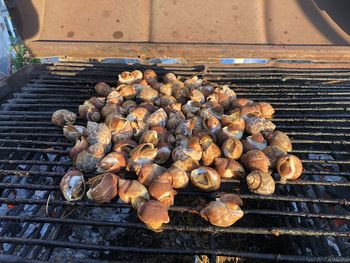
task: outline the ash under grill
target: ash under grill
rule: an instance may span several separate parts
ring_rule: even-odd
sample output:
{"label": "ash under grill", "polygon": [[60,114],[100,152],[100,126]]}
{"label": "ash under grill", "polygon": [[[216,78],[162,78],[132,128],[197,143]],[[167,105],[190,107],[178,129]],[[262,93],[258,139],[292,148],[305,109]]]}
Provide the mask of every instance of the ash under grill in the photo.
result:
{"label": "ash under grill", "polygon": [[[350,204],[349,186],[350,166],[349,136],[350,126],[350,70],[319,70],[236,69],[225,67],[208,68],[206,77],[210,81],[239,86],[233,87],[238,97],[246,97],[255,101],[267,101],[277,110],[273,120],[278,129],[288,134],[292,139],[295,154],[302,159],[305,170],[300,180],[282,184],[278,182],[274,196],[261,196],[250,193],[238,180],[225,179],[219,191],[239,193],[244,203],[245,216],[233,226],[228,228],[211,227],[206,221],[190,212],[202,201],[214,199],[218,193],[208,194],[200,192],[190,187],[179,192],[170,211],[171,221],[162,233],[154,233],[146,229],[129,206],[115,200],[109,204],[101,205],[84,200],[72,203],[64,201],[58,187],[60,179],[71,165],[69,157],[70,144],[63,136],[61,129],[51,124],[50,117],[55,110],[64,108],[77,112],[78,105],[94,94],[94,85],[100,81],[115,83],[117,74],[125,70],[138,69],[143,70],[150,67],[135,65],[63,63],[33,70],[27,84],[2,106],[0,113],[0,193],[0,235],[1,249],[0,261],[13,262],[69,261],[74,262],[94,262],[98,260],[142,261],[150,262],[163,260],[189,262],[221,262],[240,259],[245,262],[278,261],[325,262],[350,262],[349,208]],[[169,71],[182,76],[189,76],[202,71],[202,67],[176,66],[152,67],[160,76]]]}

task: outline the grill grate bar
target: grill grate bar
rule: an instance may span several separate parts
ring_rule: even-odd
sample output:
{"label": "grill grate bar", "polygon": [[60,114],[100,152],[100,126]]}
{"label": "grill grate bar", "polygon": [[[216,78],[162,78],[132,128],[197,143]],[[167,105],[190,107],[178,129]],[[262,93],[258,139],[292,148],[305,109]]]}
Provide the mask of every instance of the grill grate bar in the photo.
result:
{"label": "grill grate bar", "polygon": [[188,249],[184,250],[178,249],[152,248],[126,247],[88,244],[58,241],[44,240],[36,240],[25,238],[9,238],[1,237],[0,242],[27,244],[33,245],[34,244],[46,247],[58,247],[67,248],[84,249],[102,251],[114,251],[124,253],[158,254],[193,255],[212,255],[221,256],[219,255],[259,259],[264,260],[294,261],[305,262],[350,262],[350,257],[324,257],[300,256],[263,253],[244,252],[238,251],[217,249],[213,250],[203,249]]}
{"label": "grill grate bar", "polygon": [[[239,194],[242,199],[256,200],[267,201],[275,201],[298,202],[318,203],[331,204],[335,204],[345,206],[350,206],[350,200],[342,199],[332,199],[316,198],[312,198],[293,196],[285,196],[281,195],[269,196],[262,196],[251,194]],[[32,199],[14,199],[0,198],[0,203],[13,204],[27,204],[46,205],[46,200]],[[72,206],[85,207],[83,206],[92,207],[100,207],[100,204],[96,204],[91,202],[83,201],[72,202],[53,200],[55,201],[50,201],[50,205],[59,205]],[[196,192],[181,191],[183,194],[201,196],[199,195],[214,197],[212,198],[219,196],[216,194],[210,194],[206,193]],[[129,207],[127,205],[121,204],[109,203],[111,204],[105,204],[104,207],[123,208]],[[174,207],[170,209],[175,209]]]}

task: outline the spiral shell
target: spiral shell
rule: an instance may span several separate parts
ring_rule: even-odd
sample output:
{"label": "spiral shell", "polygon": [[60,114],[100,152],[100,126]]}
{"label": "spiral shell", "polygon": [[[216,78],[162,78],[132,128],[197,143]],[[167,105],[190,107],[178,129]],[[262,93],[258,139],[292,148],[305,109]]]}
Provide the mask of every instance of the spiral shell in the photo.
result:
{"label": "spiral shell", "polygon": [[167,122],[166,127],[169,129],[174,129],[181,123],[187,120],[181,111],[176,111],[178,112],[170,112],[169,114],[169,118]]}
{"label": "spiral shell", "polygon": [[135,99],[137,94],[137,91],[135,87],[136,86],[123,84],[119,86],[116,89],[123,98],[125,100],[131,100]]}
{"label": "spiral shell", "polygon": [[148,86],[144,87],[138,93],[136,97],[141,100],[144,101],[155,101],[158,97],[158,91],[150,87],[146,87]]}
{"label": "spiral shell", "polygon": [[229,138],[231,139],[227,139],[223,144],[221,149],[225,157],[236,160],[240,158],[243,152],[243,146],[239,139],[233,138]]}
{"label": "spiral shell", "polygon": [[85,137],[81,137],[80,139],[77,139],[75,144],[74,147],[71,148],[70,152],[70,156],[72,160],[74,160],[76,155],[82,151],[87,149],[88,148],[90,144],[89,143]]}
{"label": "spiral shell", "polygon": [[163,78],[163,82],[166,83],[170,83],[176,80],[177,78],[175,74],[171,72],[167,73],[166,73]]}
{"label": "spiral shell", "polygon": [[139,199],[148,200],[150,199],[147,189],[145,186],[136,180],[125,180],[121,178],[118,181],[118,195],[121,200],[125,203],[131,203],[133,208],[136,209],[136,205],[139,200]]}
{"label": "spiral shell", "polygon": [[252,105],[254,102],[248,99],[244,98],[239,98],[234,100],[233,99],[232,103],[231,103],[234,108],[238,108],[240,109],[245,106],[250,105]]}
{"label": "spiral shell", "polygon": [[166,173],[169,173],[172,179],[172,187],[176,189],[183,188],[187,187],[187,186],[189,182],[189,174],[185,171],[177,167],[173,166],[169,168]]}
{"label": "spiral shell", "polygon": [[264,195],[270,195],[274,193],[275,189],[275,183],[270,173],[257,170],[254,171],[247,175],[246,180],[249,190],[254,193]]}
{"label": "spiral shell", "polygon": [[114,90],[112,92],[111,91],[107,97],[107,101],[106,102],[108,103],[112,103],[118,105],[122,105],[123,101],[124,100],[122,96],[118,91]]}
{"label": "spiral shell", "polygon": [[109,203],[112,199],[116,197],[118,193],[118,176],[112,173],[105,173],[99,175],[92,178],[87,181],[87,185],[90,185],[90,187],[86,194],[88,198],[89,199],[94,201],[98,203]]}
{"label": "spiral shell", "polygon": [[83,172],[91,172],[95,171],[96,167],[96,166],[103,157],[104,155],[105,149],[105,145],[104,145],[100,143],[96,143],[96,144],[89,146],[90,147],[78,153],[73,161],[74,166],[79,170]]}
{"label": "spiral shell", "polygon": [[100,120],[101,116],[99,109],[94,106],[91,102],[87,101],[85,101],[83,105],[80,105],[78,110],[79,114],[80,117],[86,120],[91,121],[97,122]]}
{"label": "spiral shell", "polygon": [[148,164],[144,164],[138,173],[138,181],[147,187],[150,185],[153,180],[162,174],[166,171],[166,168],[163,167],[157,164],[151,163],[146,163]]}
{"label": "spiral shell", "polygon": [[249,136],[244,140],[242,140],[243,147],[243,151],[246,152],[252,150],[262,150],[267,146],[267,142],[262,135],[263,134],[257,133],[250,136]]}
{"label": "spiral shell", "polygon": [[111,132],[107,125],[103,123],[99,123],[101,124],[98,124],[97,128],[93,130],[89,133],[88,138],[87,138],[90,144],[92,145],[96,143],[100,143],[106,145],[108,145],[111,141]]}
{"label": "spiral shell", "polygon": [[242,155],[242,163],[245,168],[250,171],[259,170],[265,172],[267,172],[270,165],[270,162],[268,158],[262,151],[258,150],[252,150]]}
{"label": "spiral shell", "polygon": [[241,139],[243,136],[243,132],[245,131],[241,129],[239,125],[235,124],[229,124],[231,125],[222,128],[221,131],[219,131],[217,136],[220,143],[230,138],[235,139]]}
{"label": "spiral shell", "polygon": [[99,173],[113,172],[117,172],[119,171],[126,166],[126,163],[124,155],[122,152],[111,152],[101,159],[101,160],[97,165],[97,170],[95,170]]}
{"label": "spiral shell", "polygon": [[125,71],[118,75],[118,79],[119,83],[126,84],[133,84],[141,81],[143,76],[142,72],[138,70],[135,70],[132,72]]}
{"label": "spiral shell", "polygon": [[201,217],[208,221],[213,225],[220,227],[227,227],[232,225],[236,222],[243,217],[244,213],[239,207],[242,203],[241,199],[237,196],[233,194],[226,194],[221,197],[216,199],[216,201],[213,201],[207,204],[205,208],[200,211]]}
{"label": "spiral shell", "polygon": [[98,95],[99,96],[103,97],[107,97],[110,92],[112,91],[112,89],[108,84],[103,82],[100,82],[96,84],[95,87],[96,92]]}
{"label": "spiral shell", "polygon": [[[126,135],[131,136],[133,135],[135,139],[139,139],[146,130],[147,128],[147,126],[145,122],[141,120],[138,120],[131,122],[132,133],[131,134],[131,130],[127,129],[128,133],[126,133],[124,137],[126,137]],[[132,137],[127,137],[130,138]]]}
{"label": "spiral shell", "polygon": [[143,165],[150,163],[154,160],[157,154],[157,150],[153,145],[149,143],[144,143],[146,144],[141,144],[136,147],[132,151],[130,154],[130,157],[128,161],[128,167],[127,167],[129,171],[136,171],[140,169]]}
{"label": "spiral shell", "polygon": [[272,122],[266,119],[257,117],[251,117],[246,120],[246,132],[251,135],[254,134],[262,132],[273,131],[276,127]]}
{"label": "spiral shell", "polygon": [[264,102],[259,102],[258,104],[260,108],[261,112],[261,116],[264,118],[271,119],[273,114],[275,113],[275,111],[273,107],[268,103]]}
{"label": "spiral shell", "polygon": [[174,149],[172,153],[172,157],[173,161],[182,160],[184,160],[188,158],[198,161],[201,159],[202,155],[202,150],[201,146],[197,137],[189,137],[186,144],[178,146]]}
{"label": "spiral shell", "polygon": [[150,183],[148,191],[149,191],[150,196],[161,203],[167,208],[168,208],[174,204],[174,197],[176,193],[176,192],[172,187],[172,177],[171,175],[167,173],[163,173],[162,175],[158,176]]}
{"label": "spiral shell", "polygon": [[107,103],[101,110],[101,117],[102,119],[106,119],[108,115],[113,114],[121,114],[119,115],[124,116],[125,112],[125,109],[124,109],[120,106],[114,103]]}
{"label": "spiral shell", "polygon": [[227,115],[222,115],[221,118],[221,123],[225,126],[227,126],[233,124],[237,126],[239,128],[237,129],[244,130],[245,128],[245,122],[243,118],[242,119],[240,110],[236,110],[238,109],[234,110],[229,114]]}
{"label": "spiral shell", "polygon": [[111,118],[110,121],[106,119],[106,123],[112,132],[112,142],[117,143],[122,140],[131,139],[134,133],[134,130],[131,122],[124,118]]}
{"label": "spiral shell", "polygon": [[145,121],[146,119],[150,114],[150,113],[146,108],[142,107],[136,107],[130,111],[126,118],[128,119],[126,120],[133,121],[140,120]]}
{"label": "spiral shell", "polygon": [[206,98],[205,97],[201,91],[197,89],[193,89],[190,94],[190,99],[193,101],[197,101],[202,104],[204,103]]}
{"label": "spiral shell", "polygon": [[299,158],[294,155],[288,155],[281,157],[278,161],[276,167],[279,174],[281,178],[281,182],[283,183],[287,181],[289,178],[289,180],[293,180],[298,179],[301,175],[303,171],[303,168],[302,163]]}
{"label": "spiral shell", "polygon": [[220,157],[221,155],[221,151],[219,147],[210,139],[207,138],[209,137],[205,137],[201,139],[200,142],[202,149],[202,158],[201,158],[203,165],[208,166],[209,166],[214,162],[215,158]]}
{"label": "spiral shell", "polygon": [[155,88],[156,85],[157,87],[158,82],[158,78],[156,72],[150,69],[148,69],[144,71],[144,78],[148,84],[154,88]]}
{"label": "spiral shell", "polygon": [[191,100],[190,100],[186,102],[187,103],[183,105],[181,110],[187,117],[191,117],[195,115],[201,108],[200,102]]}
{"label": "spiral shell", "polygon": [[201,86],[203,82],[203,79],[199,78],[197,77],[199,76],[194,76],[186,80],[185,81],[184,83],[187,88],[191,89],[195,89]]}
{"label": "spiral shell", "polygon": [[287,153],[287,152],[278,147],[279,146],[274,145],[270,145],[270,146],[265,147],[263,151],[265,155],[269,158],[270,164],[270,168],[274,169],[275,168],[276,168],[277,163],[280,158],[288,154]]}
{"label": "spiral shell", "polygon": [[139,145],[134,141],[129,139],[125,139],[120,141],[115,144],[114,143],[113,150],[115,152],[121,152],[123,153],[125,157],[129,157],[132,150]]}
{"label": "spiral shell", "polygon": [[191,136],[194,129],[196,125],[196,120],[195,118],[191,118],[191,119],[183,121],[176,127],[175,134],[177,134],[185,136]]}
{"label": "spiral shell", "polygon": [[173,85],[170,83],[166,83],[162,85],[161,85],[159,89],[160,93],[164,95],[171,96],[172,94],[172,89]]}
{"label": "spiral shell", "polygon": [[88,101],[99,110],[100,110],[104,107],[106,102],[106,98],[104,97],[91,97]]}
{"label": "spiral shell", "polygon": [[75,122],[76,118],[77,117],[75,113],[69,111],[64,109],[62,109],[54,112],[51,119],[51,122],[56,125],[62,127],[66,124],[72,124]]}
{"label": "spiral shell", "polygon": [[161,108],[151,114],[146,120],[147,125],[150,127],[154,126],[158,126],[165,127],[168,118],[166,112]]}
{"label": "spiral shell", "polygon": [[76,140],[80,138],[83,134],[85,128],[84,126],[68,124],[63,127],[63,133],[65,137],[66,138],[72,142],[76,142]]}
{"label": "spiral shell", "polygon": [[216,158],[215,161],[215,168],[221,178],[233,178],[240,179],[244,178],[245,174],[245,170],[244,169],[240,163],[234,160],[226,158]]}
{"label": "spiral shell", "polygon": [[184,160],[179,160],[174,162],[172,165],[173,166],[181,169],[187,172],[190,172],[195,169],[199,167],[200,166],[198,162],[198,161],[192,159],[192,158],[188,158]]}
{"label": "spiral shell", "polygon": [[121,107],[126,110],[124,111],[128,114],[135,108],[137,107],[137,103],[135,101],[131,100],[127,100],[123,102],[121,106],[123,106]]}
{"label": "spiral shell", "polygon": [[159,141],[158,134],[156,131],[152,130],[147,130],[142,134],[140,139],[139,142],[141,144],[146,143],[150,143],[154,145],[155,146],[157,145]]}
{"label": "spiral shell", "polygon": [[169,143],[165,142],[159,142],[157,145],[157,155],[154,161],[155,163],[160,164],[164,164],[169,158],[172,152],[172,147]]}
{"label": "spiral shell", "polygon": [[85,183],[83,175],[80,171],[74,170],[67,172],[62,178],[60,184],[60,189],[63,195],[67,201],[76,201],[80,200],[84,196],[85,190]]}
{"label": "spiral shell", "polygon": [[263,117],[262,114],[260,105],[255,103],[251,103],[253,104],[246,105],[240,108],[242,117],[245,119],[250,118],[247,116]]}
{"label": "spiral shell", "polygon": [[213,168],[201,166],[202,167],[192,170],[190,177],[191,181],[192,184],[196,187],[203,191],[214,191],[220,188],[221,180],[219,174]]}
{"label": "spiral shell", "polygon": [[209,117],[204,118],[203,123],[203,128],[207,130],[213,134],[217,134],[221,129],[222,127],[220,122],[215,116],[211,115],[207,116]]}
{"label": "spiral shell", "polygon": [[144,202],[139,206],[137,210],[137,214],[140,220],[151,230],[155,232],[161,232],[162,230],[162,225],[168,223],[169,223],[170,220],[167,209],[158,201],[153,200],[149,200],[149,201]]}
{"label": "spiral shell", "polygon": [[290,152],[292,149],[292,144],[290,138],[284,133],[279,131],[276,131],[272,132],[264,132],[263,134],[270,146],[271,145],[278,146],[278,147],[287,152]]}

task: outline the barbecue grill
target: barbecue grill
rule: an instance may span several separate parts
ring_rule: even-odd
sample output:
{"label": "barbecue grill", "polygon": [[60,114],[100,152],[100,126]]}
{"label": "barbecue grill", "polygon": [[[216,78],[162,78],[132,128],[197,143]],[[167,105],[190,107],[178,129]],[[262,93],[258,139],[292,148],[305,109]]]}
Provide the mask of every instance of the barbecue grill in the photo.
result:
{"label": "barbecue grill", "polygon": [[[17,1],[11,1],[11,12],[18,29],[33,53],[39,56],[68,55],[69,60],[56,63],[27,66],[10,77],[1,85],[2,107],[0,113],[0,251],[0,262],[101,262],[105,260],[141,262],[167,261],[172,262],[261,262],[265,261],[296,262],[350,262],[350,196],[348,192],[350,171],[349,131],[350,79],[349,48],[341,41],[350,41],[349,36],[334,36],[339,28],[327,37],[322,37],[321,31],[310,37],[301,30],[313,33],[311,23],[299,9],[310,8],[308,16],[314,19],[320,16],[315,1],[307,1],[296,9],[297,1],[283,1],[283,6],[275,1],[265,1],[266,20],[280,19],[274,25],[284,20],[282,14],[286,8],[301,21],[295,26],[301,38],[285,38],[285,34],[272,34],[280,32],[280,28],[271,27],[271,39],[249,32],[249,18],[254,17],[254,7],[263,8],[256,0],[249,5],[233,1],[224,1],[211,13],[215,1],[209,1],[207,6],[199,6],[200,1],[174,1],[170,9],[159,1],[137,1],[130,3],[119,1],[102,1],[110,8],[85,4],[89,20],[79,21],[86,15],[78,12],[84,1]],[[247,188],[237,180],[227,179],[216,193],[202,193],[191,187],[179,191],[174,205],[170,209],[171,223],[165,226],[162,233],[152,233],[139,221],[131,207],[117,200],[103,205],[87,201],[66,202],[59,189],[59,182],[70,166],[69,150],[73,146],[64,137],[60,128],[50,122],[53,111],[63,108],[76,112],[79,105],[95,94],[94,85],[101,81],[114,84],[118,73],[134,70],[154,69],[160,78],[169,71],[184,77],[199,74],[212,82],[230,85],[238,96],[271,103],[276,111],[273,120],[277,127],[292,138],[294,153],[301,158],[305,169],[300,180],[276,183],[276,193],[270,197],[251,194]],[[203,202],[214,199],[222,192],[239,193],[244,203],[243,209],[245,216],[232,227],[222,228],[212,226],[192,212]],[[207,34],[222,37],[210,38],[198,33],[206,26],[207,21],[198,25],[199,17],[181,13],[183,20],[178,22],[184,33],[165,34],[168,25],[163,16],[171,16],[181,10],[189,10],[195,6],[211,21],[228,13],[237,15],[236,19],[246,21],[239,31],[243,34],[232,40],[227,31],[236,33],[236,27],[218,20],[218,31]],[[164,57],[188,60],[188,64],[105,63],[89,60],[77,61],[82,58],[125,57],[153,58]],[[221,65],[218,59],[240,56],[251,57],[284,58],[264,65]],[[86,22],[106,18],[104,31],[112,32],[111,37],[96,31],[94,36],[88,35]],[[295,58],[307,60],[312,59],[313,63],[290,63]],[[293,22],[287,19],[284,25],[293,34]],[[135,22],[117,26],[109,24],[112,17],[115,24],[123,23],[123,19]],[[140,18],[146,29],[140,27],[133,15]],[[331,7],[330,1],[323,1],[323,7]],[[251,12],[240,13],[236,10],[246,9]],[[152,24],[152,33],[145,34]],[[267,45],[247,45],[243,43],[254,43]],[[97,22],[93,25],[97,28],[102,25]],[[196,31],[190,24],[200,28]],[[27,19],[33,23],[22,23]],[[224,31],[221,25],[228,25]],[[300,43],[309,45],[295,46]]]}

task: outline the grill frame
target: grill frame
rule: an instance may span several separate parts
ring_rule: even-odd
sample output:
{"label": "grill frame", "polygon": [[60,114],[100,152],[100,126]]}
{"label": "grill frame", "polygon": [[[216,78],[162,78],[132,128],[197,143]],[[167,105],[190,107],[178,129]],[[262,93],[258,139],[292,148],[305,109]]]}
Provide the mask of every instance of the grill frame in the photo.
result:
{"label": "grill frame", "polygon": [[[49,120],[51,113],[62,104],[40,104],[43,98],[53,96],[49,91],[66,96],[64,92],[74,91],[66,98],[69,102],[73,97],[71,109],[76,110],[80,102],[92,95],[93,84],[101,80],[110,82],[114,80],[116,73],[126,69],[138,68],[142,70],[146,68],[155,68],[155,66],[133,65],[111,65],[92,63],[60,63],[53,65],[36,65],[24,69],[27,81],[24,76],[17,76],[22,82],[14,86],[9,80],[7,85],[17,93],[3,105],[0,117],[0,123],[7,124],[0,127],[0,150],[11,151],[10,159],[0,158],[0,176],[13,176],[19,180],[24,176],[44,176],[58,180],[65,172],[39,171],[24,171],[20,172],[16,169],[3,169],[15,165],[46,165],[48,170],[58,165],[68,168],[70,164],[59,160],[35,160],[29,157],[48,154],[67,155],[67,150],[58,149],[32,148],[38,146],[66,148],[71,144],[65,141],[59,128],[53,127]],[[347,84],[319,87],[321,82],[350,81],[350,70],[328,70],[314,69],[310,71],[294,70],[237,68],[218,66],[205,67],[201,66],[158,66],[156,70],[160,73],[172,71],[183,76],[189,76],[196,73],[200,73],[221,82],[233,81],[244,82],[259,79],[259,86],[249,85],[241,85],[236,91],[239,97],[246,97],[256,100],[255,96],[268,102],[281,101],[278,95],[284,90],[289,90],[287,101],[302,102],[307,96],[340,96],[344,100],[350,99],[350,86]],[[210,234],[212,240],[216,234],[229,232],[242,234],[281,235],[296,236],[310,234],[318,236],[334,236],[339,242],[340,234],[349,238],[350,232],[335,231],[331,219],[349,220],[350,216],[346,215],[339,216],[329,213],[319,213],[314,209],[317,204],[324,209],[331,205],[350,206],[350,200],[342,198],[320,198],[320,187],[348,187],[349,183],[321,182],[310,187],[316,196],[312,197],[284,196],[279,194],[268,197],[261,197],[250,194],[241,194],[243,201],[250,200],[263,201],[274,200],[282,207],[285,202],[295,202],[299,209],[304,205],[311,211],[303,214],[290,212],[280,214],[282,222],[287,216],[293,217],[290,221],[299,218],[303,222],[313,217],[321,229],[320,218],[327,219],[331,231],[309,231],[290,229],[281,227],[265,228],[259,230],[234,226],[228,229],[220,229],[213,227],[165,226],[166,231],[193,232],[194,230]],[[127,253],[131,251],[138,253],[193,254],[207,254],[215,261],[215,256],[226,255],[259,260],[345,262],[350,260],[349,254],[344,257],[283,255],[268,253],[253,253],[245,251],[227,251],[215,248],[211,241],[212,248],[199,250],[176,250],[170,251],[162,248],[154,250],[135,248],[131,249],[115,246],[100,246],[76,245],[77,248],[92,248],[96,250],[107,250]],[[346,131],[350,126],[346,107],[338,107],[336,102],[334,108],[322,108],[321,117],[313,112],[315,107],[310,109],[278,106],[275,121],[278,130],[288,129],[290,125],[279,125],[288,121],[300,123],[320,124],[329,130]],[[314,133],[312,124],[309,129],[300,124],[297,129],[308,129],[312,131],[296,131],[289,134],[300,139],[294,139],[294,144],[312,146],[317,142],[324,148],[344,146],[350,144],[347,133],[322,132]],[[304,160],[305,165],[340,165],[346,168],[337,173],[329,173],[306,171],[302,182],[289,182],[286,186],[302,190],[305,196],[304,185],[311,185],[316,175],[349,177],[349,159],[337,160]],[[54,247],[72,246],[66,242],[8,237],[0,230],[0,242],[19,244],[24,244],[22,251],[34,246],[36,252],[41,246]],[[58,229],[55,233],[59,236],[59,228],[66,224],[79,223],[74,220],[16,216],[0,216],[2,222],[12,221],[44,224],[49,222],[54,223],[53,227]],[[0,189],[5,189],[1,195],[9,193],[14,189],[25,189],[29,191],[44,190],[58,192],[57,184],[53,186],[35,183],[27,184],[12,183],[0,183]],[[0,199],[0,204],[23,205],[37,204],[39,208],[46,205],[46,199],[13,199],[6,197]],[[50,204],[81,207],[100,206],[86,201],[71,203],[51,199]],[[103,222],[104,226],[144,228],[140,223],[122,224]],[[205,194],[191,191],[180,191],[181,195],[188,196],[199,195],[213,199],[217,194]],[[350,155],[347,151],[322,150],[322,154]],[[296,84],[288,87],[288,82],[304,81],[317,84],[300,86]],[[185,212],[193,208],[177,206],[170,209],[175,212]],[[114,202],[103,207],[124,208],[129,206]],[[332,101],[317,97],[312,100],[316,106],[319,100],[334,105]],[[66,83],[75,82],[89,84],[80,86],[63,84],[57,85],[48,83]],[[12,159],[12,155],[23,154],[28,160]],[[43,131],[38,133],[31,131],[40,123]],[[326,238],[320,238],[322,247],[327,251]],[[259,213],[257,209],[245,209],[246,214]],[[279,81],[286,84],[271,85],[269,81]],[[329,140],[317,140],[319,136],[330,136]],[[225,180],[227,184],[238,184],[236,180]],[[10,259],[9,255],[0,255],[0,260]],[[304,148],[295,154],[309,154]],[[331,122],[336,122],[337,127],[326,127]],[[263,91],[248,92],[255,87]],[[42,110],[49,107],[57,107],[50,111]],[[306,93],[302,90],[317,90],[319,91]],[[304,114],[304,119],[298,116],[298,111]],[[284,222],[286,226],[295,224],[292,222]],[[7,143],[21,146],[3,146]],[[279,89],[276,95],[270,91]],[[94,225],[102,226],[96,222],[89,222]],[[267,209],[265,216],[271,215]],[[36,83],[44,80],[44,84]],[[25,127],[17,126],[25,123]],[[265,96],[271,96],[269,101]],[[33,102],[33,96],[37,101]],[[226,78],[221,75],[230,76]]]}

